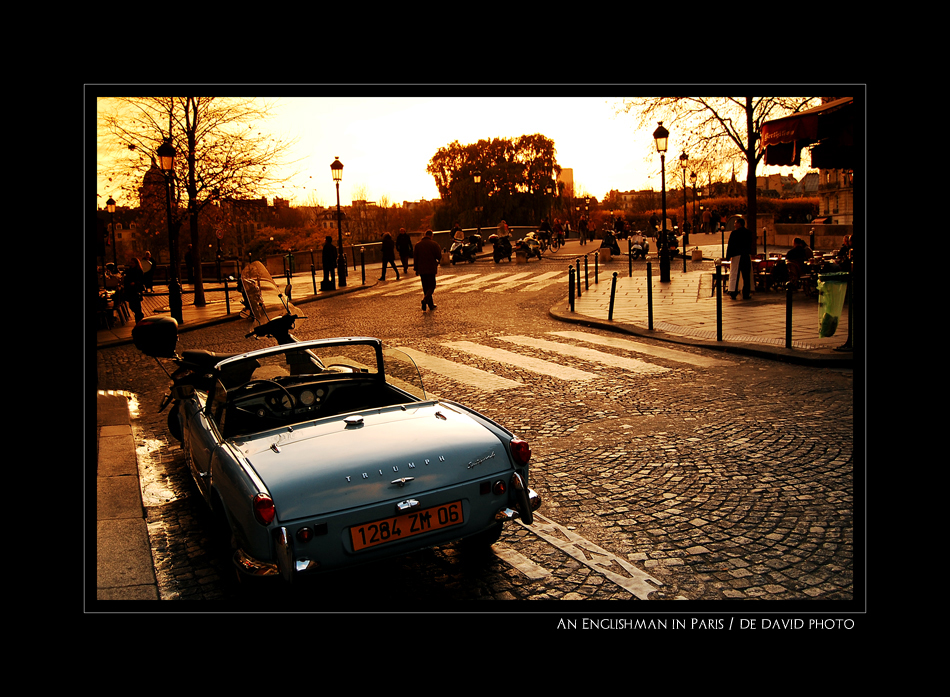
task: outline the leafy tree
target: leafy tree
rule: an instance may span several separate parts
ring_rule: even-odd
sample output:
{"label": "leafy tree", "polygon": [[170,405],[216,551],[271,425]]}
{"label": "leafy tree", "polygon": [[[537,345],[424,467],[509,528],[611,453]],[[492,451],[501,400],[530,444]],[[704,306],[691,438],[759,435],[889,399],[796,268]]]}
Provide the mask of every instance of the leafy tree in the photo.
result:
{"label": "leafy tree", "polygon": [[[175,241],[183,221],[189,221],[191,245],[199,249],[199,214],[217,199],[254,199],[294,175],[275,176],[287,160],[293,140],[282,139],[260,129],[259,124],[271,116],[276,103],[249,98],[184,97],[113,97],[100,99],[98,105],[98,139],[100,175],[108,176],[128,198],[134,199],[140,182],[157,159],[156,151],[168,139],[176,149],[171,228]],[[200,263],[195,274],[195,305],[205,305]],[[171,263],[177,266],[179,260],[173,246]]]}
{"label": "leafy tree", "polygon": [[[554,142],[539,133],[511,139],[495,138],[463,146],[457,141],[439,149],[430,161],[427,170],[433,177],[443,203],[434,221],[434,225],[449,227],[458,219],[465,227],[473,227],[477,221],[484,225],[493,225],[502,218],[510,224],[533,224],[546,212],[563,186],[556,181],[561,169],[557,163]],[[474,179],[475,172],[481,173],[481,184],[476,186]],[[480,219],[476,210],[479,205],[483,208]]]}
{"label": "leafy tree", "polygon": [[[639,119],[639,127],[645,127],[662,120],[671,133],[671,141],[678,140],[689,157],[689,168],[694,171],[725,171],[738,158],[744,159],[748,165],[747,184],[747,223],[754,234],[756,223],[756,167],[763,154],[757,149],[763,122],[810,108],[814,97],[638,97],[624,100],[618,111],[634,114]],[[670,148],[667,159],[679,157]]]}

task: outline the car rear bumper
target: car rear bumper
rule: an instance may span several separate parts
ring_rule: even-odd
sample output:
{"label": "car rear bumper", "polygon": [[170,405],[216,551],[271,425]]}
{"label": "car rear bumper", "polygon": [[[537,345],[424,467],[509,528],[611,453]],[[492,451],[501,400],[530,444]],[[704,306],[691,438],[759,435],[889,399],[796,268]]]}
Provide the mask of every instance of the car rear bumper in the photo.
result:
{"label": "car rear bumper", "polygon": [[[254,577],[266,577],[279,576],[290,583],[297,575],[315,573],[321,571],[321,564],[316,560],[301,556],[296,556],[292,535],[286,527],[282,526],[275,529],[274,533],[276,562],[267,562],[256,559],[241,549],[234,553],[233,562],[235,566],[242,575]],[[533,522],[533,512],[541,506],[541,498],[537,493],[526,487],[519,488],[516,484],[518,499],[514,509],[507,507],[499,510],[494,516],[494,521],[499,522],[520,518],[529,525]],[[519,483],[521,478],[516,476]]]}

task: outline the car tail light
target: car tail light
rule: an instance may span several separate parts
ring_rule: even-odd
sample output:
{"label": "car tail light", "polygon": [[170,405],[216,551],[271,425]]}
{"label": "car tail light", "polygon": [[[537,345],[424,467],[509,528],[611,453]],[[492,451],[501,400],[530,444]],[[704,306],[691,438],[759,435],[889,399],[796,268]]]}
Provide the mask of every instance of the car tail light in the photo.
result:
{"label": "car tail light", "polygon": [[519,438],[513,438],[510,443],[511,452],[518,465],[526,465],[530,459],[531,451],[529,444],[525,441]]}
{"label": "car tail light", "polygon": [[505,482],[501,480],[499,480],[494,483],[492,491],[495,495],[499,495],[504,494],[507,489]]}
{"label": "car tail light", "polygon": [[259,493],[254,496],[253,503],[253,509],[255,517],[261,525],[269,525],[274,519],[276,515],[276,510],[272,498],[267,494]]}
{"label": "car tail light", "polygon": [[309,542],[313,537],[313,531],[307,527],[303,527],[298,530],[296,534],[296,538],[299,542],[304,543]]}

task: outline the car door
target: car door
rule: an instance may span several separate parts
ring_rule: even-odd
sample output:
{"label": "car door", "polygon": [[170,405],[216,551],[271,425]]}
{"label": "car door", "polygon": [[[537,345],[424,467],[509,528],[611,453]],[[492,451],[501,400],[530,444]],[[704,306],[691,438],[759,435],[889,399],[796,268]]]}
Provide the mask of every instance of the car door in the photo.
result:
{"label": "car door", "polygon": [[210,497],[212,456],[220,441],[220,432],[213,418],[216,406],[226,399],[226,393],[220,381],[216,382],[203,405],[197,396],[186,408],[185,445],[189,458],[189,465],[193,477],[199,489],[207,501]]}

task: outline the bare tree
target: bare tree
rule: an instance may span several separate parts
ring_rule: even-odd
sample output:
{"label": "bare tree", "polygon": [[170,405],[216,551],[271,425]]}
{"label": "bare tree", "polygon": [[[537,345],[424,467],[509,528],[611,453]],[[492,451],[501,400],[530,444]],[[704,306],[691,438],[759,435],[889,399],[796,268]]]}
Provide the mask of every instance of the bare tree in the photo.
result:
{"label": "bare tree", "polygon": [[[135,199],[138,185],[155,162],[157,149],[168,140],[176,149],[171,230],[174,237],[184,220],[189,220],[191,245],[199,250],[198,220],[201,211],[218,199],[243,199],[260,197],[294,176],[285,169],[294,139],[281,138],[262,129],[260,124],[272,115],[276,103],[252,98],[185,97],[116,97],[99,99],[98,108],[99,176],[107,176],[128,199]],[[195,305],[205,305],[200,263],[195,263]],[[178,265],[176,239],[171,251],[171,264]]]}
{"label": "bare tree", "polygon": [[631,114],[638,118],[640,128],[653,125],[657,121],[663,121],[670,131],[672,141],[679,141],[683,152],[688,153],[690,170],[723,172],[739,158],[747,162],[747,177],[748,225],[754,235],[756,227],[756,167],[763,154],[757,149],[763,122],[810,107],[815,97],[638,97],[623,100],[617,108],[618,112]]}

